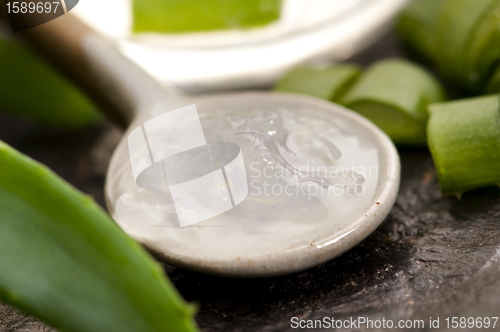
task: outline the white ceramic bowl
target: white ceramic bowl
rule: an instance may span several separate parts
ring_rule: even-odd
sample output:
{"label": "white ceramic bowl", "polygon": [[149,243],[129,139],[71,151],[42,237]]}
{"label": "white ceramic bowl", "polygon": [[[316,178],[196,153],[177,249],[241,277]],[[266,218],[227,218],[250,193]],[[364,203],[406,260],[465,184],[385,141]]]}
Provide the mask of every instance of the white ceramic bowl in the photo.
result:
{"label": "white ceramic bowl", "polygon": [[121,51],[169,89],[196,93],[217,90],[228,90],[269,86],[286,71],[297,64],[312,61],[322,63],[343,60],[373,43],[387,30],[394,15],[410,0],[284,0],[282,14],[280,20],[266,27],[244,31],[222,31],[173,35],[132,35],[131,30],[131,0],[84,0],[72,11],[103,35],[116,42]]}

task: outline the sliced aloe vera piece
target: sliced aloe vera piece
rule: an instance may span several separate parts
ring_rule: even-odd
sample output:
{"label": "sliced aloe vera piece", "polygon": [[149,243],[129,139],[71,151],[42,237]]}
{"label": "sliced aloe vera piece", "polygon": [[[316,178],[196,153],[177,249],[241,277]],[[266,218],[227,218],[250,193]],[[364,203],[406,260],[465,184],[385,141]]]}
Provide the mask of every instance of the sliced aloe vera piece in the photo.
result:
{"label": "sliced aloe vera piece", "polygon": [[342,104],[368,118],[383,130],[397,145],[426,145],[425,127],[428,116],[426,108],[429,103],[445,100],[445,94],[439,83],[431,74],[421,67],[406,61],[394,59],[381,61],[370,67],[361,77],[358,81],[342,100]]}
{"label": "sliced aloe vera piece", "polygon": [[142,32],[177,33],[187,32],[232,29],[242,29],[261,26],[271,23],[280,17],[281,5],[281,0],[241,0],[237,1],[231,0],[133,0],[133,32]]}
{"label": "sliced aloe vera piece", "polygon": [[493,74],[489,82],[484,91],[486,92],[484,93],[496,93],[500,92],[500,65],[495,72]]}
{"label": "sliced aloe vera piece", "polygon": [[478,77],[469,75],[468,57],[470,45],[476,29],[498,0],[446,0],[442,8],[440,17],[438,19],[436,31],[438,50],[436,54],[436,64],[441,74],[451,83],[476,93],[480,90],[480,85]]}
{"label": "sliced aloe vera piece", "polygon": [[473,81],[478,81],[481,86],[483,86],[494,72],[500,60],[500,1],[497,0],[493,7],[490,8],[487,14],[482,20],[475,32],[469,48],[469,76]]}
{"label": "sliced aloe vera piece", "polygon": [[31,119],[40,123],[56,126],[67,127],[78,127],[87,125],[95,122],[101,118],[96,106],[68,81],[56,72],[46,63],[26,48],[17,43],[10,41],[0,34],[0,110]]}
{"label": "sliced aloe vera piece", "polygon": [[197,331],[192,318],[194,309],[182,300],[174,288],[166,279],[162,270],[137,243],[125,235],[103,210],[96,205],[93,200],[77,191],[49,170],[0,142],[0,299],[40,318],[61,331],[81,332],[138,331]]}
{"label": "sliced aloe vera piece", "polygon": [[445,103],[434,104],[429,106],[430,117],[428,125],[428,143],[435,165],[439,182],[444,195],[459,195],[465,191],[486,186],[500,184],[500,95],[492,95]]}
{"label": "sliced aloe vera piece", "polygon": [[361,69],[358,65],[343,64],[340,64],[321,69],[311,66],[299,66],[293,69],[280,79],[274,87],[275,91],[280,91],[300,93],[314,96],[336,102],[338,101],[359,77],[361,73]]}
{"label": "sliced aloe vera piece", "polygon": [[435,56],[438,51],[436,35],[437,20],[441,13],[441,8],[446,0],[414,0],[404,9],[399,18],[397,24],[397,30],[404,44],[408,51],[427,62],[432,63]]}

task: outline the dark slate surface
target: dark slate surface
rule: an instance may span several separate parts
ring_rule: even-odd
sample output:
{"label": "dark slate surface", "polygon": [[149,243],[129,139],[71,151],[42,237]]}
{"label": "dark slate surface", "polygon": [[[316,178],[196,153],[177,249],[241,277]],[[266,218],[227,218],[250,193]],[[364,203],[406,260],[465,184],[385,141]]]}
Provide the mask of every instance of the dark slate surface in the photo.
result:
{"label": "dark slate surface", "polygon": [[[441,328],[447,316],[500,316],[500,188],[485,188],[464,194],[460,202],[456,197],[442,198],[430,154],[426,149],[400,149],[402,164],[402,183],[397,202],[387,219],[372,235],[356,247],[342,256],[321,266],[298,274],[270,279],[236,280],[208,276],[166,266],[166,271],[175,285],[187,300],[197,302],[201,308],[196,319],[202,331],[291,331],[290,321],[293,316],[302,319],[321,319],[326,316],[341,319],[363,316],[375,319],[409,320],[424,319],[427,329],[429,317],[441,316]],[[108,123],[79,132],[67,132],[45,128],[5,115],[0,115],[0,138],[21,151],[44,163],[81,190],[93,196],[102,206],[104,174],[112,151],[121,136],[120,131]],[[8,306],[0,304],[0,331],[54,331],[44,325]],[[393,36],[388,36],[365,53],[356,57],[354,61],[366,64],[376,59],[400,54]]]}

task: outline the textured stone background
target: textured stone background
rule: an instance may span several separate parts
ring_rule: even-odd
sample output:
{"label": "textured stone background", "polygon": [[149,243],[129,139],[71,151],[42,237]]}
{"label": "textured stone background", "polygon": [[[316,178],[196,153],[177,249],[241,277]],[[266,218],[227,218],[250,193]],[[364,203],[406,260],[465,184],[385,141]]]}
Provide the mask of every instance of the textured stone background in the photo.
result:
{"label": "textured stone background", "polygon": [[[213,277],[165,266],[169,277],[187,300],[197,302],[201,308],[196,320],[203,331],[291,331],[290,320],[293,316],[303,319],[320,319],[325,316],[343,318],[366,316],[372,319],[424,319],[427,325],[429,317],[441,316],[441,324],[446,316],[500,316],[500,188],[487,188],[466,193],[461,200],[441,197],[431,157],[426,149],[400,149],[402,164],[402,183],[397,202],[385,222],[368,238],[356,247],[340,257],[318,267],[298,274],[270,279],[236,280]],[[0,139],[47,165],[79,189],[93,196],[102,205],[104,176],[110,156],[121,135],[120,131],[108,123],[80,132],[68,132],[45,128],[5,115],[0,115]],[[48,327],[8,306],[0,304],[0,331],[54,331]],[[355,58],[354,61],[365,65],[379,58],[402,55],[392,34]]]}

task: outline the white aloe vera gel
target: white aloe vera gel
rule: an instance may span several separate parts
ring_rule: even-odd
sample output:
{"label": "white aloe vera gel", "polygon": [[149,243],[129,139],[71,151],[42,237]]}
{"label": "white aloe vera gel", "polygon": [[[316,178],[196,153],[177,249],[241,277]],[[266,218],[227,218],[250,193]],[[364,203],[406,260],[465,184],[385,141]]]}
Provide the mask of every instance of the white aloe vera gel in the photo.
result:
{"label": "white aloe vera gel", "polygon": [[[140,188],[133,183],[118,199],[116,206],[117,219],[122,227],[160,238],[169,243],[175,242],[179,245],[199,252],[200,256],[213,255],[230,258],[236,255],[245,256],[250,252],[257,255],[301,244],[305,238],[313,238],[333,229],[342,229],[367,208],[373,197],[377,183],[379,162],[377,149],[370,142],[362,141],[331,120],[313,117],[307,114],[293,114],[285,109],[277,110],[252,109],[245,112],[213,112],[200,115],[207,141],[235,143],[241,147],[248,180],[248,196],[240,205],[225,213],[187,228],[180,228],[171,194],[157,190]],[[186,200],[181,208],[186,213],[196,214],[196,203]]]}

